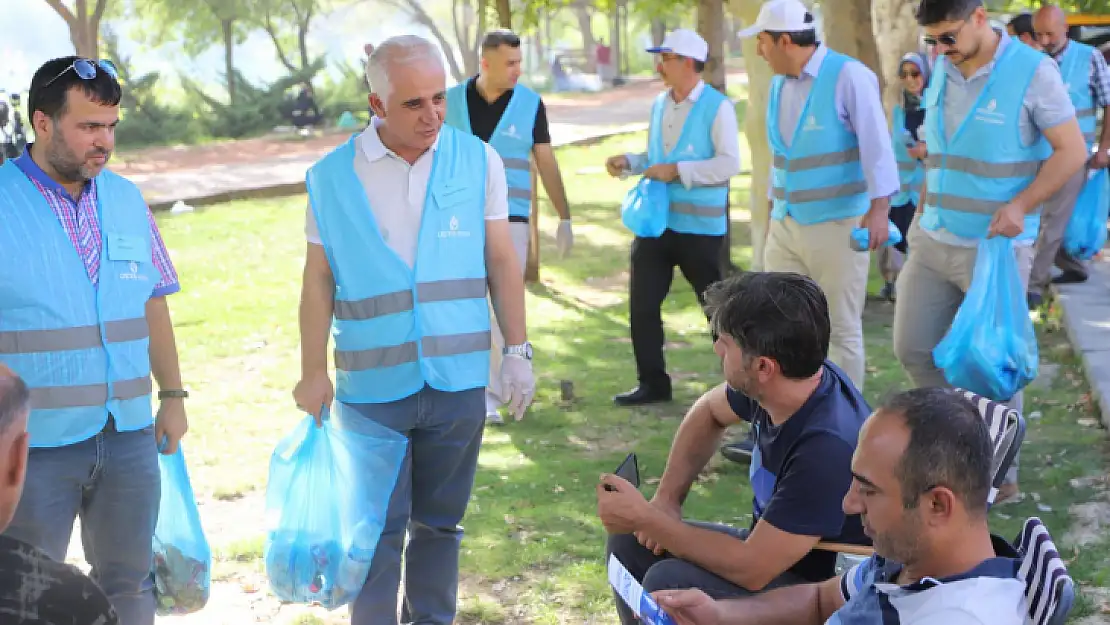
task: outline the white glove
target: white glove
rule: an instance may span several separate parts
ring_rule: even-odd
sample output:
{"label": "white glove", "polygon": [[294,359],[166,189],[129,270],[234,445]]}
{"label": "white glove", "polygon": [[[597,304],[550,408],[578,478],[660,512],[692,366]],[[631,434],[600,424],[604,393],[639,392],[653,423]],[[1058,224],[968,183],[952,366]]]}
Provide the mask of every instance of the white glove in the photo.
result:
{"label": "white glove", "polygon": [[561,257],[565,257],[569,255],[574,242],[574,237],[572,227],[572,223],[570,219],[560,220],[556,235],[556,241],[557,249]]}
{"label": "white glove", "polygon": [[500,375],[502,386],[503,399],[508,404],[509,410],[517,421],[522,419],[526,410],[532,402],[535,390],[535,382],[531,362],[518,355],[512,354],[505,354],[502,360]]}

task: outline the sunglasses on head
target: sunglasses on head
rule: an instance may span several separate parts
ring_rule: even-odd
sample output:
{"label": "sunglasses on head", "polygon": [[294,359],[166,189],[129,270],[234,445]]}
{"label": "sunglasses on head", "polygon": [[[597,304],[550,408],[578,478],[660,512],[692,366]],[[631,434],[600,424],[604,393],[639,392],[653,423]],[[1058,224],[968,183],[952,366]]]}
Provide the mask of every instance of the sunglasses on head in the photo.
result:
{"label": "sunglasses on head", "polygon": [[114,79],[118,79],[118,72],[112,61],[104,60],[93,61],[88,59],[81,58],[77,59],[45,84],[43,88],[47,87],[72,69],[82,80],[92,80],[96,75],[98,71],[102,71]]}

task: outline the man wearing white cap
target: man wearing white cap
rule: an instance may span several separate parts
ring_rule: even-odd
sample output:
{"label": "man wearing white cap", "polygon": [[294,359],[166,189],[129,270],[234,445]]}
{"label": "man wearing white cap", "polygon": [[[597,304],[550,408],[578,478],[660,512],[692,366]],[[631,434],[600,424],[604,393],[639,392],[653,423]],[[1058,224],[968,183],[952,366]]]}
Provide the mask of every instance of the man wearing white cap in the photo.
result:
{"label": "man wearing white cap", "polygon": [[822,46],[817,40],[813,17],[799,0],[773,0],[763,4],[755,24],[739,32],[739,37],[758,37],[757,51],[774,70],[766,128],[774,158],[768,195],[772,207],[764,261],[766,270],[800,272],[813,278],[827,295],[832,325],[830,359],[843,369],[858,388],[863,388],[865,367],[862,315],[869,267],[869,254],[851,249],[851,232],[860,226],[869,230],[868,249],[877,250],[888,238],[889,197],[901,189],[876,75],[860,62]]}
{"label": "man wearing white cap", "polygon": [[700,79],[708,56],[708,43],[692,30],[678,29],[667,35],[661,45],[646,50],[660,55],[656,69],[669,89],[657,97],[652,110],[647,153],[615,155],[607,159],[606,167],[610,175],[638,174],[667,183],[669,207],[667,228],[660,237],[636,237],[631,247],[630,326],[639,382],[638,388],[615,397],[616,404],[630,406],[671,400],[672,392],[663,354],[664,340],[661,306],[670,288],[675,266],[679,267],[703,305],[706,287],[720,279],[719,254],[727,229],[728,179],[740,172],[738,132],[734,107],[727,97]]}

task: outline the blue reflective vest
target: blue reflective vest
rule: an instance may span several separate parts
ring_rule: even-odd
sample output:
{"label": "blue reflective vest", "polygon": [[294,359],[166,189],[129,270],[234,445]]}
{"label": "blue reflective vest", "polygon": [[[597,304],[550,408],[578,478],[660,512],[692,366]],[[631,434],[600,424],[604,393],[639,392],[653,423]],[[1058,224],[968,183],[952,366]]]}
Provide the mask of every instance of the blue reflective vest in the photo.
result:
{"label": "blue reflective vest", "polygon": [[892,141],[899,172],[900,186],[900,192],[894,195],[889,203],[893,206],[901,206],[911,202],[915,207],[919,204],[921,186],[924,181],[925,175],[924,163],[910,155],[906,143],[913,138],[905,129],[905,111],[901,105],[896,105],[893,110]]}
{"label": "blue reflective vest", "polygon": [[487,386],[489,375],[490,326],[485,259],[485,205],[486,155],[484,142],[444,125],[436,147],[423,212],[414,267],[410,268],[383,240],[361,184],[352,168],[357,148],[353,138],[317,162],[306,175],[309,198],[335,282],[333,325],[338,400],[349,403],[382,403],[400,400],[421,390],[425,384],[442,391],[453,392]]}
{"label": "blue reflective vest", "polygon": [[136,185],[105,169],[95,180],[102,237],[101,261],[97,287],[90,281],[85,265],[46,199],[13,161],[0,165],[0,246],[5,267],[0,273],[0,361],[22,377],[31,390],[30,443],[32,447],[60,447],[85,440],[102,431],[111,413],[118,431],[134,431],[150,426],[153,420],[146,306],[161,276],[152,259],[152,236],[145,201]]}
{"label": "blue reflective vest", "polygon": [[[926,160],[927,195],[924,210],[919,222],[924,229],[934,231],[942,228],[960,237],[977,239],[985,236],[994,213],[1008,203],[1034,180],[1043,161],[1051,155],[1051,147],[1042,135],[1030,146],[1023,145],[1019,127],[1025,93],[1044,55],[1026,45],[1008,45],[997,60],[979,97],[949,140],[943,127],[947,60],[941,57],[923,98],[927,111],[924,125],[929,154]],[[1026,215],[1019,241],[1032,240],[1037,237],[1040,221],[1039,207],[1037,213]]]}
{"label": "blue reflective vest", "polygon": [[[490,139],[489,143],[502,158],[505,168],[509,202],[509,213],[511,217],[527,220],[530,215],[532,194],[530,160],[533,147],[534,127],[540,101],[539,95],[527,87],[518,84]],[[467,133],[472,134],[466,94],[466,89],[471,80],[460,83],[448,90],[446,123]]]}
{"label": "blue reflective vest", "polygon": [[[662,118],[670,93],[666,91],[657,97],[653,106],[649,132],[648,161],[650,165],[688,161],[708,160],[716,155],[712,139],[712,128],[722,102],[728,100],[725,96],[706,83],[701,93],[691,108],[685,121],[678,140],[669,153],[665,151],[662,136]],[[727,232],[727,210],[729,186],[727,182],[717,185],[695,186],[688,190],[679,180],[666,184],[670,201],[667,228],[676,232],[700,235],[721,236]]]}
{"label": "blue reflective vest", "polygon": [[808,225],[864,215],[870,207],[866,179],[861,165],[858,138],[839,118],[835,104],[836,85],[844,64],[854,60],[830,49],[822,62],[798,121],[791,144],[788,148],[779,130],[780,100],[785,77],[780,75],[773,77],[767,115],[767,132],[772,153],[772,219],[783,220],[788,214],[800,224]]}
{"label": "blue reflective vest", "polygon": [[1091,88],[1092,54],[1100,54],[1094,47],[1069,39],[1065,52],[1059,62],[1060,71],[1072,102],[1076,110],[1076,117],[1087,144],[1089,153],[1097,140],[1096,133],[1097,121],[1094,100]]}

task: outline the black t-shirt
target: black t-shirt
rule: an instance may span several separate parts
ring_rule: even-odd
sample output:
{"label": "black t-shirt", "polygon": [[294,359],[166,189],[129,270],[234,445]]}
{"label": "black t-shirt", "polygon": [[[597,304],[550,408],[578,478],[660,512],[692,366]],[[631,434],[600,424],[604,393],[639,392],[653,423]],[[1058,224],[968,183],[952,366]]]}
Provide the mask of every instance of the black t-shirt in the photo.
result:
{"label": "black t-shirt", "polygon": [[25,543],[6,536],[0,536],[0,622],[24,625],[119,625],[119,620],[106,595],[93,581],[74,567],[50,559],[44,552]]}
{"label": "black t-shirt", "polygon": [[[870,545],[858,515],[845,516],[841,504],[852,482],[851,462],[861,426],[871,412],[869,405],[842,370],[826,359],[820,384],[802,407],[783,424],[775,427],[766,411],[757,402],[730,388],[727,393],[729,404],[736,414],[753,425],[757,433],[757,443],[751,463],[750,476],[753,493],[753,527],[761,519],[784,532],[797,535],[818,536],[831,541],[851,544]],[[810,581],[821,581],[834,576],[836,553],[814,549],[788,570]]]}
{"label": "black t-shirt", "polygon": [[[478,92],[475,77],[467,80],[466,95],[471,131],[475,136],[488,143],[495,129],[506,109],[513,95],[513,90],[507,91],[492,103],[488,103]],[[541,100],[538,105],[533,131],[533,144],[550,144],[551,140],[545,106]]]}

